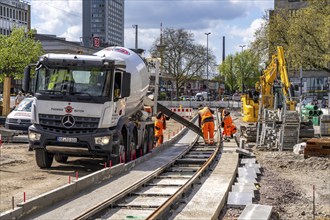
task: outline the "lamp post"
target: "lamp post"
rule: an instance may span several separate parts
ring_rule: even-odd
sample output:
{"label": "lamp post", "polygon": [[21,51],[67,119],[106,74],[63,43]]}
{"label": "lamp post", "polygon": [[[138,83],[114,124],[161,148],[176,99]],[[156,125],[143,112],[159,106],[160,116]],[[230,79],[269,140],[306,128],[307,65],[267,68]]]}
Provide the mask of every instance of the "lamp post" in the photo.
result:
{"label": "lamp post", "polygon": [[133,28],[135,28],[135,49],[138,49],[138,25],[132,25]]}
{"label": "lamp post", "polygon": [[[242,74],[241,83],[242,89],[242,93],[244,93],[244,89],[243,78],[243,72]],[[246,45],[239,45],[239,48],[240,46],[242,50],[241,53],[243,53],[243,50]]]}
{"label": "lamp post", "polygon": [[209,75],[208,71],[209,63],[208,48],[208,36],[212,33],[210,32],[204,34],[207,36],[207,92],[209,92],[209,88],[208,75]]}
{"label": "lamp post", "polygon": [[240,52],[243,52],[243,48],[247,46],[245,45],[239,45],[240,48],[241,46],[242,51]]}

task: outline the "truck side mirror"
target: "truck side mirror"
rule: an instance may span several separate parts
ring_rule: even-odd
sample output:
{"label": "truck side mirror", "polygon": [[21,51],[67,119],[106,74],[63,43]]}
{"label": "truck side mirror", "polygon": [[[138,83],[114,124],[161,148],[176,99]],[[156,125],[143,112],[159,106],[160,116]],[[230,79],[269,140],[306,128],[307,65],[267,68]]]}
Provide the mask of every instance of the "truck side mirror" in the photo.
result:
{"label": "truck side mirror", "polygon": [[127,97],[131,96],[130,95],[131,87],[131,73],[125,72],[123,72],[122,84],[121,91],[121,96],[122,98]]}
{"label": "truck side mirror", "polygon": [[30,66],[26,66],[24,70],[24,75],[22,88],[24,92],[28,92],[29,90],[30,78],[30,74],[31,68]]}

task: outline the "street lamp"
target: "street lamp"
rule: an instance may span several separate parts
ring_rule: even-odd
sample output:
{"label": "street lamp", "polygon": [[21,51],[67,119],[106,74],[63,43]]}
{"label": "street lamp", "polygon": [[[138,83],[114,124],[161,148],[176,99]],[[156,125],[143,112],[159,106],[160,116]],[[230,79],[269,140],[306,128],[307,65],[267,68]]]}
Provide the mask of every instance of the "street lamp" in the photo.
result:
{"label": "street lamp", "polygon": [[[243,76],[243,72],[242,74],[241,83],[242,89],[242,93],[244,93],[244,87]],[[242,54],[243,52],[243,48],[247,45],[240,45],[238,46],[242,48]],[[241,67],[241,69],[242,69],[242,68]]]}
{"label": "street lamp", "polygon": [[210,32],[204,34],[207,36],[207,93],[209,91],[209,87],[208,76],[209,75],[208,70],[209,63],[208,48],[208,36],[212,33]]}
{"label": "street lamp", "polygon": [[247,46],[245,45],[239,45],[239,47],[241,47],[243,53],[243,48]]}
{"label": "street lamp", "polygon": [[135,28],[135,49],[138,49],[138,25],[132,25],[133,28]]}

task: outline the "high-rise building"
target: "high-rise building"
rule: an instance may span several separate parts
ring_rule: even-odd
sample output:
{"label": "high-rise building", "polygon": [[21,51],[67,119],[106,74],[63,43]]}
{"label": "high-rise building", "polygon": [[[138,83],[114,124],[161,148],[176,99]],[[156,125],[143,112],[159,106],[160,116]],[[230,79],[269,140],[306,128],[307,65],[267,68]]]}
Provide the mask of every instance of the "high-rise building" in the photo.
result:
{"label": "high-rise building", "polygon": [[31,23],[30,12],[30,5],[26,2],[18,0],[0,0],[0,34],[3,35],[9,35],[14,27],[24,27],[27,29],[25,30],[30,30]]}
{"label": "high-rise building", "polygon": [[124,0],[83,0],[83,31],[82,42],[84,46],[89,47],[120,46],[124,46]]}

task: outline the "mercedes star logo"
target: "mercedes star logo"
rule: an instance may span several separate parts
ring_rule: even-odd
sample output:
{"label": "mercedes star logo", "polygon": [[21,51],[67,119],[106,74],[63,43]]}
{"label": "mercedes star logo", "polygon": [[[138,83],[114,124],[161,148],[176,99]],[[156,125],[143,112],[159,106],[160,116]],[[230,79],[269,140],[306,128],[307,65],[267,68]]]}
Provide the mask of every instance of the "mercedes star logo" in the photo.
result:
{"label": "mercedes star logo", "polygon": [[65,115],[62,119],[62,123],[64,127],[69,128],[73,127],[75,123],[75,120],[73,116],[69,115]]}

